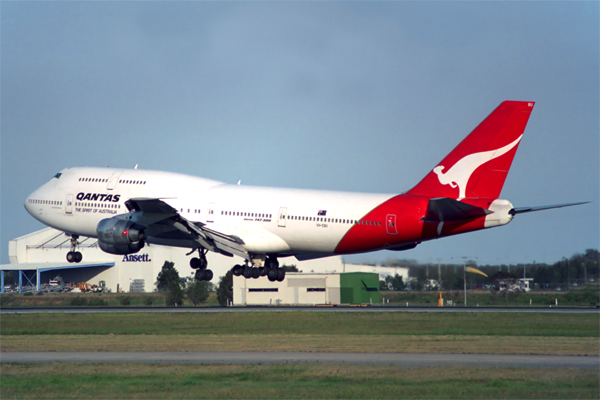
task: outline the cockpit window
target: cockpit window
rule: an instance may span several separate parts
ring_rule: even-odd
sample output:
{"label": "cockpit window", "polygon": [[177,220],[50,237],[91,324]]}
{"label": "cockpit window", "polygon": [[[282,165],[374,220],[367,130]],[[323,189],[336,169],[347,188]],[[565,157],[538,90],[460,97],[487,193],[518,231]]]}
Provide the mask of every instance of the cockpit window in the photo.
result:
{"label": "cockpit window", "polygon": [[56,176],[55,174],[53,178],[55,178],[59,179],[60,178],[62,174],[60,172],[56,174]]}

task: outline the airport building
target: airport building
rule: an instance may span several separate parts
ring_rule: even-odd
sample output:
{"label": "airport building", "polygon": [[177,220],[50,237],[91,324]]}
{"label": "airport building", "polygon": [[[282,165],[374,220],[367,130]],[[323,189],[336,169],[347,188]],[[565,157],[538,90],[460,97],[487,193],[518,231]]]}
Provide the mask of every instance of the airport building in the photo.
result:
{"label": "airport building", "polygon": [[241,276],[233,276],[233,304],[238,305],[327,305],[350,304],[376,304],[380,302],[379,289],[379,275],[374,273],[354,272],[346,273],[287,273],[284,282],[270,282],[267,277],[261,277],[257,279],[246,279]]}
{"label": "airport building", "polygon": [[[3,294],[10,289],[4,282],[5,272],[12,272],[17,291],[39,291],[44,288],[57,277],[66,283],[74,283],[85,282],[90,285],[101,286],[112,292],[151,292],[155,290],[155,281],[165,262],[173,262],[181,277],[192,277],[195,271],[189,265],[189,249],[152,245],[146,245],[138,254],[126,255],[114,255],[103,252],[98,246],[97,239],[81,237],[78,250],[84,255],[81,263],[68,263],[65,256],[70,249],[70,238],[61,231],[51,228],[47,228],[9,241],[9,256],[10,264],[0,265],[1,290]],[[340,256],[335,256],[306,261],[298,261],[293,257],[279,259],[282,265],[295,265],[301,274],[288,273],[283,283],[278,282],[272,283],[265,279],[269,284],[286,284],[294,279],[297,285],[304,282],[305,294],[299,288],[297,297],[293,289],[288,293],[281,287],[276,287],[284,296],[260,297],[253,289],[256,284],[262,284],[263,278],[246,280],[242,277],[238,287],[247,290],[246,300],[242,301],[241,290],[235,299],[233,304],[268,304],[278,300],[285,304],[297,298],[301,304],[338,304],[344,300],[343,295],[327,288],[343,288],[339,274],[354,272],[368,273],[379,275],[379,279],[385,279],[386,275],[401,275],[406,282],[408,275],[408,269],[365,265],[345,264]],[[207,255],[209,267],[214,273],[213,284],[218,285],[220,277],[225,275],[235,264],[242,264],[243,260],[237,257],[230,258],[210,252]],[[325,279],[326,285],[309,286],[313,279]],[[309,276],[321,276],[318,278],[299,278],[304,275]],[[325,287],[325,292],[319,291]],[[308,279],[303,281],[297,279]]]}

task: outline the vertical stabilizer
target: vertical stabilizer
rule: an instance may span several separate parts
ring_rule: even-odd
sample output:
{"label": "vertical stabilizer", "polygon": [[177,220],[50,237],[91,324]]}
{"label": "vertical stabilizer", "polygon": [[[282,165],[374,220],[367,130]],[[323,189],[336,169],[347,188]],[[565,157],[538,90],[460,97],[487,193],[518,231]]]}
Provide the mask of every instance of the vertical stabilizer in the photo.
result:
{"label": "vertical stabilizer", "polygon": [[501,104],[482,122],[420,182],[407,193],[436,197],[446,197],[458,200],[469,198],[498,198],[532,110],[534,102],[506,101]]}

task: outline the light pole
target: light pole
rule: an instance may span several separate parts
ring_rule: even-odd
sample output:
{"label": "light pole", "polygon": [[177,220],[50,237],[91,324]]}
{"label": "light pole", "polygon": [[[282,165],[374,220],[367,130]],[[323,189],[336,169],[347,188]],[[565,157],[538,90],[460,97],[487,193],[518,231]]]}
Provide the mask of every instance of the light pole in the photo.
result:
{"label": "light pole", "polygon": [[464,306],[467,307],[467,281],[466,274],[467,270],[466,265],[466,260],[463,264],[463,270],[464,288]]}
{"label": "light pole", "polygon": [[[466,261],[470,258],[472,259],[473,257],[472,257],[462,256],[464,257],[459,257],[463,259],[463,278],[464,300],[464,305],[466,308],[467,304],[467,272],[472,272],[477,273],[483,275],[487,277],[487,275],[480,271],[476,268],[468,267],[466,265]],[[455,273],[456,271],[456,263],[455,265]],[[476,260],[478,257],[474,257]],[[454,257],[451,258],[454,259]]]}

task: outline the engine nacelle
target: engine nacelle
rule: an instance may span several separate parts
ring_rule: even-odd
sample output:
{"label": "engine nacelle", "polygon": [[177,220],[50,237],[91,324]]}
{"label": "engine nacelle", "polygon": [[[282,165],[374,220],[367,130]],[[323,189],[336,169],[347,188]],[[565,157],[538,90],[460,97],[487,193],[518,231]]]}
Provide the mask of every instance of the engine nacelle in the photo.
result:
{"label": "engine nacelle", "polygon": [[103,251],[108,253],[122,255],[136,253],[144,247],[144,240],[145,235],[144,230],[146,228],[131,221],[115,218],[109,218],[100,221],[97,227],[98,244]]}

